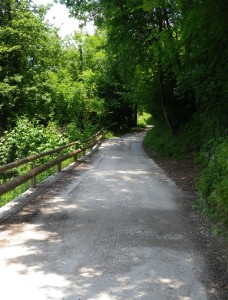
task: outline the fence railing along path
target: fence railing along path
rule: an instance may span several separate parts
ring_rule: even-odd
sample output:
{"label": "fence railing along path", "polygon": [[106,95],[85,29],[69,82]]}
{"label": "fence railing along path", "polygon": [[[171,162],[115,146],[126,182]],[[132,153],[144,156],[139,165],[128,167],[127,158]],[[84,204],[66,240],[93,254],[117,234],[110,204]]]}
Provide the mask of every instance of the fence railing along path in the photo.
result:
{"label": "fence railing along path", "polygon": [[[87,149],[92,149],[100,141],[103,136],[103,129],[97,132],[97,133],[90,137],[81,141],[76,141],[60,147],[55,149],[44,152],[22,159],[15,161],[11,163],[0,166],[0,173],[5,173],[5,172],[26,164],[30,163],[30,169],[27,173],[17,176],[5,183],[0,186],[0,196],[14,189],[24,183],[30,180],[30,188],[34,188],[36,185],[36,176],[53,167],[57,165],[57,172],[61,172],[61,163],[67,159],[72,158],[76,163],[79,153],[85,155]],[[38,159],[49,156],[54,155],[52,154],[56,154],[56,158],[52,159],[49,161],[37,166],[35,163]],[[81,146],[81,148],[76,149],[72,151],[72,149],[69,153],[61,154],[62,151],[73,147],[77,147]]]}

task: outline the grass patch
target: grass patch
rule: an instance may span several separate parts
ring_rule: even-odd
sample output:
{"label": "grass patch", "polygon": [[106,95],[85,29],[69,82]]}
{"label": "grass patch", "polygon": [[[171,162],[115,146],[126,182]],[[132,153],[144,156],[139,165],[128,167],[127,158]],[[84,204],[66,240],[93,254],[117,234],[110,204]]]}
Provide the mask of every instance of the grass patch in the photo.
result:
{"label": "grass patch", "polygon": [[203,161],[204,165],[204,168],[202,172],[199,176],[197,183],[197,188],[199,193],[199,197],[196,202],[196,207],[202,211],[210,219],[213,224],[213,228],[214,233],[219,234],[225,233],[228,237],[228,156],[227,152],[228,148],[228,139],[224,138],[218,142],[214,142],[214,146],[210,144],[208,151],[201,151],[201,161],[203,154],[205,157]]}
{"label": "grass patch", "polygon": [[105,130],[104,137],[105,139],[109,139],[115,137],[116,136],[114,132],[107,130]]}
{"label": "grass patch", "polygon": [[[0,203],[0,207],[4,206],[5,205],[14,199],[19,196],[30,188],[30,182],[28,181],[23,184],[19,186],[13,190],[1,196]],[[57,172],[57,166],[55,166],[40,174],[36,177],[36,184],[38,184]],[[23,168],[18,168],[17,172],[18,174],[16,175],[21,175],[25,173],[29,170],[29,166],[23,166]],[[72,163],[72,158],[70,158],[62,162],[62,169],[66,167],[70,164]]]}
{"label": "grass patch", "polygon": [[26,191],[30,188],[30,186],[29,182],[27,182],[19,186],[13,190],[1,196],[0,203],[0,207],[4,206],[5,205]]}
{"label": "grass patch", "polygon": [[158,156],[162,158],[164,157],[168,157],[176,159],[185,159],[189,158],[190,155],[191,157],[191,152],[188,152],[186,145],[182,140],[182,136],[173,136],[169,130],[165,127],[159,127],[155,125],[152,129],[148,131],[145,137],[144,141],[145,145],[150,151],[155,152]]}

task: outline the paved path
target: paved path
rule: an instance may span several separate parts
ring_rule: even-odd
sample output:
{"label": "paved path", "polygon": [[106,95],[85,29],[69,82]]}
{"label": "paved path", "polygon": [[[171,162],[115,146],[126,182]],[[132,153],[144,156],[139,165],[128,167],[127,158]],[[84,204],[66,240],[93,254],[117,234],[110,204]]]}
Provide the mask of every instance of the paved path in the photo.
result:
{"label": "paved path", "polygon": [[0,299],[5,300],[55,300],[60,299],[71,300],[129,300],[133,299],[148,300],[202,300],[207,299],[206,290],[200,281],[201,259],[190,239],[185,219],[178,204],[178,200],[183,194],[154,162],[145,153],[141,145],[143,133],[139,133],[109,140],[103,143],[94,162],[89,169],[68,185],[54,197],[46,195],[46,199],[35,203],[28,218],[19,225],[15,220],[3,226],[0,235]]}

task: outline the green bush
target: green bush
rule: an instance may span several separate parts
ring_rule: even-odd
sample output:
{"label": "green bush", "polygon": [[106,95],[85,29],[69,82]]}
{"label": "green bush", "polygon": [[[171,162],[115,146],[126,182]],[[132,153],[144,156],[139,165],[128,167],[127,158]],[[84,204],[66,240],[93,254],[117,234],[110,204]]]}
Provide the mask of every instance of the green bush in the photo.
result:
{"label": "green bush", "polygon": [[13,130],[9,132],[5,132],[5,134],[0,140],[0,164],[4,164],[9,163],[17,159],[25,158],[26,157],[35,154],[50,150],[65,144],[67,140],[62,133],[58,132],[54,124],[50,123],[46,128],[35,120],[31,121],[26,118],[27,117],[23,117],[18,120],[16,126]]}
{"label": "green bush", "polygon": [[162,157],[185,158],[191,158],[196,157],[198,163],[202,164],[205,158],[199,156],[208,155],[212,149],[211,145],[219,141],[219,137],[224,135],[224,129],[219,126],[218,122],[219,116],[215,114],[215,115],[208,117],[208,115],[200,114],[195,114],[190,121],[186,123],[179,129],[177,133],[173,135],[166,125],[159,122],[157,125],[157,121],[153,119],[154,128],[147,133],[145,137],[145,145],[151,150],[155,151],[158,155]]}
{"label": "green bush", "polygon": [[179,135],[173,136],[170,131],[166,126],[156,125],[155,123],[155,126],[150,130],[147,133],[144,140],[146,147],[152,151],[156,152],[157,155],[161,157],[185,158],[187,157],[187,143],[183,143],[183,141],[181,135]]}
{"label": "green bush", "polygon": [[139,113],[137,117],[137,125],[140,127],[146,127],[147,125],[151,125],[151,123],[152,119],[151,114],[144,112],[140,113]]}
{"label": "green bush", "polygon": [[84,128],[78,128],[74,122],[72,122],[68,124],[66,128],[66,132],[68,139],[70,142],[78,140],[82,140],[91,136],[96,133],[100,129],[99,125],[93,125],[88,122],[87,125],[85,122],[84,124]]}
{"label": "green bush", "polygon": [[197,183],[197,187],[199,192],[199,196],[198,203],[204,211],[212,220],[216,225],[215,229],[217,232],[221,231],[228,230],[228,141],[225,137],[222,141],[220,138],[220,142],[214,142],[214,146],[210,144],[210,149],[208,152],[204,151],[203,154],[201,152],[201,160],[204,156],[204,170],[200,175]]}
{"label": "green bush", "polygon": [[186,124],[179,132],[178,134],[173,136],[167,127],[159,125],[154,127],[146,134],[144,142],[147,148],[155,152],[161,157],[171,157],[176,159],[191,158],[202,167],[203,171],[199,175],[197,182],[198,198],[195,203],[196,207],[205,213],[210,219],[214,225],[214,232],[218,233],[222,233],[228,232],[228,140],[217,125],[213,116],[207,121],[205,116],[201,115],[193,118],[190,123]]}
{"label": "green bush", "polygon": [[[47,127],[44,126],[35,120],[30,120],[24,117],[18,119],[16,126],[11,132],[5,132],[4,136],[0,138],[0,164],[6,164],[16,160],[57,148],[68,143],[69,142],[86,138],[94,134],[97,130],[96,126],[89,125],[85,127],[83,131],[76,128],[75,124],[71,123],[65,128],[58,131],[54,123],[49,123]],[[30,168],[29,164],[27,164],[6,172],[0,175],[0,184],[5,182],[18,175],[26,173]],[[4,205],[29,188],[29,184],[28,182],[7,193],[2,196],[0,202],[0,207]],[[54,167],[37,176],[36,181],[40,182],[52,174],[55,173],[56,167]],[[50,157],[44,157],[37,160],[36,164],[42,164],[50,160]],[[71,160],[63,161],[62,168],[69,164]],[[56,157],[55,153],[53,156]]]}

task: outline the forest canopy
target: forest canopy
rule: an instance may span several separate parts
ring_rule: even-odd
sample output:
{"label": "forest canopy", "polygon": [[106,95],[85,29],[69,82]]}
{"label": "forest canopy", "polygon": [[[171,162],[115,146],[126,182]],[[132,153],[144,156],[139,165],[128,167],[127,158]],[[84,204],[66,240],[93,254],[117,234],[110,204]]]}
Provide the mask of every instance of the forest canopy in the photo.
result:
{"label": "forest canopy", "polygon": [[66,0],[58,1],[67,5],[72,15],[80,19],[82,24],[92,18],[97,26],[97,32],[92,36],[79,31],[71,38],[63,40],[58,36],[57,30],[43,20],[47,7],[34,5],[32,1],[2,0],[0,10],[0,34],[1,38],[0,57],[0,106],[0,127],[2,132],[14,127],[18,118],[25,116],[31,119],[36,118],[46,125],[50,121],[58,122],[59,127],[74,121],[77,126],[87,123],[106,124],[115,130],[127,129],[136,124],[137,111],[145,110],[151,113],[156,121],[162,126],[168,127],[172,135],[176,135],[190,122],[194,122],[195,126],[206,132],[222,134],[227,126],[227,40],[226,1],[220,0],[187,1],[183,0],[174,1],[162,0],[127,1],[85,0],[76,1]]}

